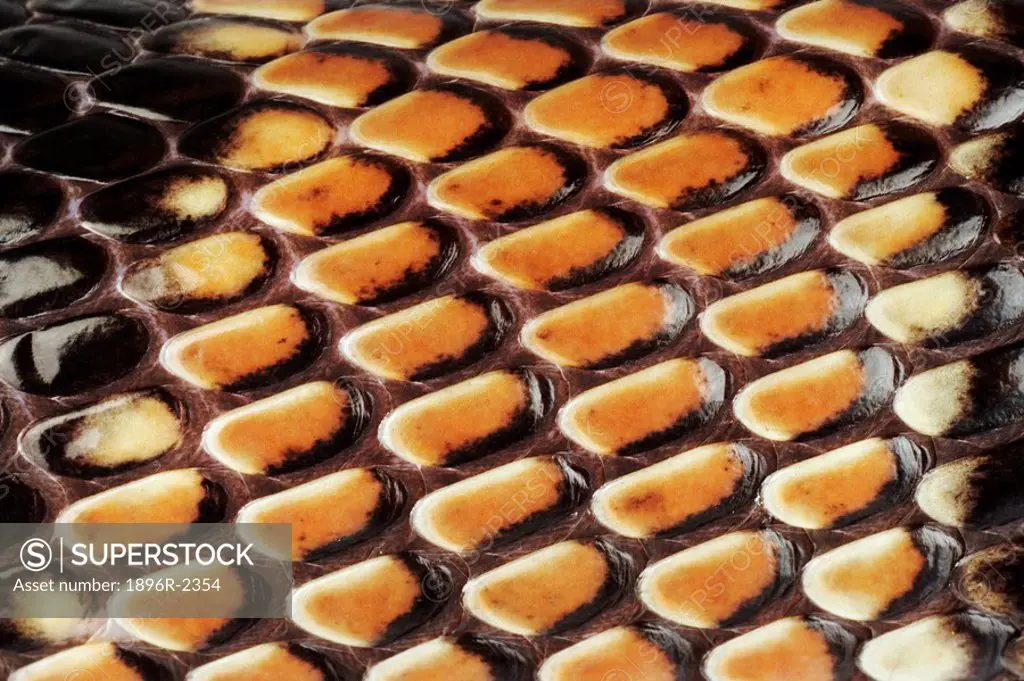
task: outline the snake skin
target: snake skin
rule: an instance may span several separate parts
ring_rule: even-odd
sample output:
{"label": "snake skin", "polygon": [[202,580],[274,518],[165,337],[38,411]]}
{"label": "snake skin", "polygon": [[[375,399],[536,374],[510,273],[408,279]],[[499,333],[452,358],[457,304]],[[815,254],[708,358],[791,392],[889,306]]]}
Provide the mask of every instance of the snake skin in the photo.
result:
{"label": "snake skin", "polygon": [[[89,641],[116,640],[126,679],[179,679],[216,660],[267,642],[287,642],[312,678],[356,679],[403,651],[445,635],[490,664],[489,672],[460,667],[457,679],[532,679],[557,652],[617,626],[635,625],[657,659],[604,659],[560,673],[548,664],[545,679],[869,679],[863,648],[884,634],[934,615],[955,615],[951,629],[973,632],[965,669],[937,661],[932,679],[1010,679],[1021,668],[1015,640],[1024,601],[1024,570],[1015,558],[971,572],[980,550],[1010,546],[1024,528],[1019,456],[1024,390],[1013,352],[1024,333],[1017,213],[1024,191],[1016,124],[1024,110],[1024,12],[1016,2],[965,2],[966,23],[941,0],[841,0],[888,11],[901,26],[870,56],[780,37],[776,22],[802,2],[644,0],[499,2],[198,2],[194,5],[138,0],[0,0],[0,338],[0,390],[5,522],[53,520],[81,499],[171,470],[197,469],[207,487],[195,521],[245,519],[251,502],[343,470],[370,470],[383,491],[363,529],[341,542],[309,548],[294,564],[297,585],[380,556],[402,556],[382,569],[404,571],[420,581],[414,605],[376,638],[331,637],[320,614],[227,627],[193,650],[166,650],[106,621],[61,640],[34,639],[12,622],[0,627],[0,669],[9,675],[29,664],[41,680],[49,657]],[[743,469],[734,494],[701,516],[631,536],[598,508],[610,482],[700,446],[731,442]],[[828,528],[803,528],[786,523],[761,486],[767,475],[867,438],[895,438],[902,468],[871,502]],[[541,512],[507,510],[477,520],[512,527],[460,553],[409,517],[424,496],[512,462],[553,455],[558,497]],[[509,561],[571,539],[579,555],[540,554],[584,581],[594,554],[607,572],[592,599],[533,632],[502,625],[475,580]],[[723,592],[742,588],[765,550],[773,554],[771,583],[722,617],[679,619],[643,595],[657,562],[734,532],[759,530],[757,550],[725,548]],[[813,557],[897,526],[923,558],[909,588],[872,615],[846,618],[821,606],[851,573],[813,583],[805,568]],[[208,424],[234,409],[319,380],[304,406],[338,402],[347,421],[327,438],[268,463],[233,457]],[[529,392],[528,403],[492,431],[436,454],[401,431],[409,401],[502,369]],[[834,421],[782,434],[765,425],[748,385],[783,369],[845,349],[866,383]],[[754,240],[750,256],[701,272],[699,251],[675,250],[666,236],[677,227],[754,200],[786,195],[801,225],[777,248]],[[544,277],[485,257],[484,245],[533,225],[592,208],[619,232],[607,255]],[[949,236],[884,258],[854,257],[829,231],[852,214],[942,188],[948,214],[966,212]],[[881,73],[924,52],[982,49],[969,73],[983,85],[952,121],[927,120],[879,97]],[[965,322],[892,340],[891,327],[864,314],[880,291],[948,272],[976,273],[981,288]],[[354,237],[417,220],[424,226],[374,253],[383,260],[417,237],[437,251],[378,290],[328,290],[307,257]],[[859,178],[844,190],[803,182],[792,149],[873,122],[902,134],[891,175]],[[77,461],[57,446],[78,431],[38,424],[140,390],[163,420],[125,424],[127,446],[155,448],[150,458],[108,467]],[[741,40],[729,55],[689,69],[626,59],[608,32],[663,11],[680,23],[729,26]],[[800,80],[787,113],[775,89],[738,114],[719,79],[764,59],[788,56],[843,86],[825,116],[778,124],[802,113]],[[535,45],[515,54],[527,69],[558,48],[566,59],[544,79],[501,85],[445,74],[437,51],[454,40],[499,27]],[[694,385],[701,404],[665,428],[606,441],[573,425],[573,414],[601,408],[614,394],[584,392],[676,358],[692,358],[608,416],[616,428]],[[274,89],[269,64],[306,46],[384,66],[387,77],[371,86],[335,82],[338,106]],[[995,451],[976,516],[959,523],[926,514],[913,498],[925,469]],[[793,667],[792,651],[770,645],[733,670],[711,652],[739,635],[796,615],[821,630],[831,668]],[[205,298],[156,260],[181,244],[228,233],[244,235],[178,262],[201,280],[222,263],[250,268]],[[778,289],[734,312],[711,304],[791,275],[825,270],[828,302]],[[234,315],[280,304],[223,347],[192,348],[182,333]],[[222,207],[174,220],[160,172],[170,168],[176,181],[224,195]],[[663,168],[633,173],[620,160],[708,130],[725,152],[683,148]],[[265,32],[239,38],[249,53],[180,38],[194,21],[244,22]],[[743,166],[676,196],[662,196],[662,180],[689,157],[713,175],[732,152]],[[913,391],[898,387],[929,369],[981,354],[970,398],[954,376]],[[410,11],[362,33],[331,27],[326,18],[355,5]],[[468,105],[484,120],[454,147],[417,146],[416,134],[445,130],[452,97],[454,127]],[[498,151],[523,148],[534,154],[492,180],[448,174]],[[541,244],[550,267],[597,243],[596,227],[580,226]],[[644,283],[576,319],[541,314],[633,281]],[[497,379],[458,404],[483,421],[511,389]],[[853,601],[887,589],[884,546],[876,565],[866,552]],[[932,90],[932,104],[958,97],[956,65],[928,64],[909,81],[952,73]],[[809,410],[834,398],[844,370],[815,365],[823,383],[803,395]],[[1004,134],[989,166],[956,159],[959,144]],[[779,315],[796,319],[817,304],[827,307],[827,320],[774,338]],[[434,444],[468,426],[454,413],[418,422]],[[246,373],[219,369],[262,354],[278,331],[289,350]],[[524,111],[531,101],[594,73],[608,80]],[[293,197],[287,179],[310,167],[339,172]],[[629,122],[652,106],[647,86],[667,99],[659,118],[628,135]],[[387,118],[354,120],[410,93],[429,95]],[[714,482],[714,462],[672,475],[697,481],[675,494],[700,494],[700,481]],[[837,463],[831,485],[865,485],[853,460]],[[454,296],[455,303],[418,308],[385,328],[363,325],[428,301]],[[60,678],[106,679],[87,654]],[[249,154],[246,147],[264,124],[281,148]],[[932,295],[929,283],[888,317],[901,321]],[[251,676],[290,673],[254,656],[238,668]],[[700,36],[685,30],[661,40],[664,58]],[[374,260],[357,252],[347,263],[374,281]],[[767,406],[789,400],[774,383],[760,383]],[[668,306],[653,331],[632,328],[649,322],[651,301]],[[169,53],[192,55],[148,70],[131,71]],[[340,217],[325,205],[358,203],[362,192],[378,192]],[[255,433],[304,432],[293,420]],[[834,179],[858,159],[836,153]],[[563,184],[545,193],[546,163]],[[743,323],[757,312],[768,341]],[[992,590],[1009,594],[1010,607],[986,599]],[[171,492],[159,504],[188,503]],[[404,678],[392,668],[374,678]]]}

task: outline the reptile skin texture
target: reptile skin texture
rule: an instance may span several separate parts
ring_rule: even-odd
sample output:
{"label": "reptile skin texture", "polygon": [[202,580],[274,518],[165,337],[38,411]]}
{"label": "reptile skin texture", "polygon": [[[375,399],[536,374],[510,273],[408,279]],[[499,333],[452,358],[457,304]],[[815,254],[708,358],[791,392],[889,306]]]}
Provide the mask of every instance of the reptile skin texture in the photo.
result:
{"label": "reptile skin texture", "polygon": [[16,681],[525,681],[982,681],[1024,677],[1024,447],[1024,102],[1024,3],[992,0],[436,0],[381,2],[335,0],[0,0],[0,522],[231,522],[258,523],[292,522],[295,584],[291,619],[0,619],[0,674]]}

